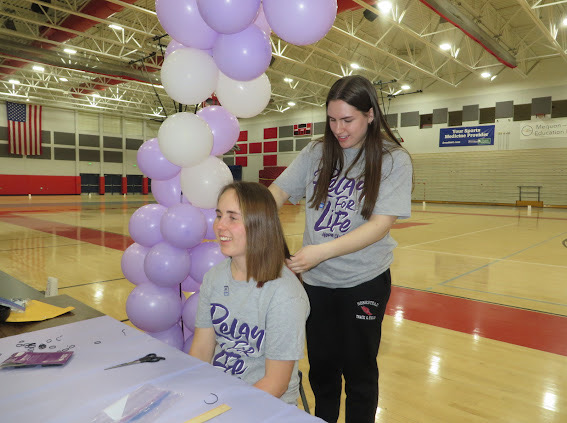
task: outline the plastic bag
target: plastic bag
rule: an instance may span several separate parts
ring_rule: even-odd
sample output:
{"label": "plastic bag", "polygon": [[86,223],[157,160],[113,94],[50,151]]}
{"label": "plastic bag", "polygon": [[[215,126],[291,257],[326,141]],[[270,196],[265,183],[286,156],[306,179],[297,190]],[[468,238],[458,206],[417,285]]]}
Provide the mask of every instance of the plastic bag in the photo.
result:
{"label": "plastic bag", "polygon": [[8,306],[11,310],[11,312],[25,312],[26,308],[26,305],[28,301],[27,299],[13,298],[9,298],[11,299],[0,297],[0,305]]}
{"label": "plastic bag", "polygon": [[152,385],[147,384],[128,394],[99,413],[90,423],[126,423],[130,422],[143,423],[152,423],[161,414],[172,406],[175,402],[181,398],[181,394],[158,388]]}

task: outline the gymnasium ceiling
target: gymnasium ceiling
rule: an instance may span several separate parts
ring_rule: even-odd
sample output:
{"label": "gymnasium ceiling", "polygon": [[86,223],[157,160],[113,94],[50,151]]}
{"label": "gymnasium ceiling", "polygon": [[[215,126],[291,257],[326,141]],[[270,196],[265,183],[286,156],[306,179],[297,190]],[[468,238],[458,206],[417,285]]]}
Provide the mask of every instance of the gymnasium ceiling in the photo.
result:
{"label": "gymnasium ceiling", "polygon": [[[285,111],[292,100],[297,107],[323,104],[329,87],[337,79],[352,72],[362,74],[374,81],[385,97],[442,87],[457,87],[467,79],[475,78],[487,83],[496,83],[503,74],[513,72],[519,79],[527,79],[540,62],[552,60],[567,74],[567,26],[562,23],[567,16],[567,0],[391,0],[392,10],[384,12],[362,0],[338,0],[339,13],[333,26],[325,38],[313,45],[298,47],[285,42],[272,33],[271,40],[274,60],[267,72],[272,85],[272,100],[265,111]],[[0,100],[33,102],[42,105],[157,119],[175,112],[178,108],[159,84],[159,72],[163,51],[170,40],[157,20],[154,0],[0,0]],[[106,8],[107,12],[94,19],[89,11]],[[439,47],[444,43],[451,45],[447,51]],[[481,75],[484,71],[491,74],[484,81]],[[351,63],[359,64],[360,68],[353,71]],[[66,53],[63,49],[73,49],[75,54]],[[404,83],[411,87],[402,91]],[[119,25],[118,30],[108,25]]]}

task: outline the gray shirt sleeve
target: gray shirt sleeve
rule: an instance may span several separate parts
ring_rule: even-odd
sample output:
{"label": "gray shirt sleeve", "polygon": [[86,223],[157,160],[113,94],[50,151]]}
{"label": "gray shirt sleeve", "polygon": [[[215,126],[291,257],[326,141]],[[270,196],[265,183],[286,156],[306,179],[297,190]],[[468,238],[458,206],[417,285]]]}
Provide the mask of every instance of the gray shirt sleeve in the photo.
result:
{"label": "gray shirt sleeve", "polygon": [[196,315],[195,326],[197,328],[207,328],[214,327],[211,320],[210,309],[210,297],[212,290],[211,270],[205,274],[201,287],[199,294],[199,298],[198,307]]}
{"label": "gray shirt sleeve", "polygon": [[309,174],[309,169],[313,160],[311,152],[315,146],[314,142],[310,142],[299,154],[274,182],[274,183],[285,192],[290,195],[289,201],[293,204],[297,204],[306,194],[307,179]]}
{"label": "gray shirt sleeve", "polygon": [[271,307],[267,315],[266,330],[266,347],[265,354],[267,359],[276,360],[300,360],[303,356],[305,337],[305,322],[309,313],[309,305],[307,299],[302,297],[294,297]]}
{"label": "gray shirt sleeve", "polygon": [[386,155],[384,159],[382,171],[384,175],[381,182],[379,194],[372,214],[395,216],[401,219],[409,218],[411,214],[412,166],[411,160],[405,150],[397,149],[392,152],[391,155]]}

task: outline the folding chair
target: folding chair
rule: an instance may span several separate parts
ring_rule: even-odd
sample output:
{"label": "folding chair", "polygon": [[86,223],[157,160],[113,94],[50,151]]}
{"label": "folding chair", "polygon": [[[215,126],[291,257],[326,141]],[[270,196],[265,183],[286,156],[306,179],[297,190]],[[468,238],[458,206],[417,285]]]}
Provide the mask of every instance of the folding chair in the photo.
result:
{"label": "folding chair", "polygon": [[298,371],[299,379],[299,391],[304,410],[309,414],[311,414],[303,386],[302,381],[302,373],[299,369]]}

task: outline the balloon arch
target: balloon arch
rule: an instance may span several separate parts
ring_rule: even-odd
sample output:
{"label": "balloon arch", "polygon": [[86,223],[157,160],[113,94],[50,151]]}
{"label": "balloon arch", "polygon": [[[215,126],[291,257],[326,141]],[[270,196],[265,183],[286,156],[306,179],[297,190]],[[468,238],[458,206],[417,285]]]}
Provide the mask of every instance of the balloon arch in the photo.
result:
{"label": "balloon arch", "polygon": [[[161,73],[162,84],[170,97],[181,104],[201,104],[214,93],[221,104],[202,108],[196,113],[180,112],[168,117],[159,128],[158,136],[145,142],[137,152],[137,163],[142,172],[152,180],[152,191],[157,203],[143,206],[134,212],[129,221],[129,232],[135,243],[125,250],[121,263],[124,276],[136,285],[126,301],[126,313],[136,327],[173,346],[187,352],[191,345],[200,286],[204,275],[211,267],[225,259],[217,243],[205,241],[216,239],[212,227],[216,214],[214,210],[219,190],[233,178],[227,165],[217,157],[231,150],[238,138],[240,130],[238,118],[250,118],[262,112],[270,100],[271,85],[265,73],[270,63],[272,52],[270,37],[271,31],[287,42],[297,45],[311,44],[321,39],[330,29],[336,16],[337,0],[156,0],[156,12],[161,25],[173,39],[167,47]],[[186,299],[182,292],[193,293]]]}

